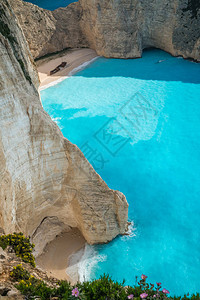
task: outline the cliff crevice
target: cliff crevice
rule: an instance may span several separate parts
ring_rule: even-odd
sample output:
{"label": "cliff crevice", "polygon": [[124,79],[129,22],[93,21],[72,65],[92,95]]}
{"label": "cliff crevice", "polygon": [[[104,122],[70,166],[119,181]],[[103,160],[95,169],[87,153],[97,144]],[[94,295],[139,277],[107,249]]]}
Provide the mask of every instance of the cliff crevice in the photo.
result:
{"label": "cliff crevice", "polygon": [[175,56],[181,56],[200,61],[200,5],[198,1],[194,0],[155,0],[151,1],[147,0],[79,0],[79,2],[73,3],[65,8],[60,8],[52,12],[43,9],[29,3],[26,3],[21,0],[11,0],[16,14],[22,27],[34,58],[40,57],[46,54],[62,50],[66,48],[72,48],[89,47],[96,50],[97,54],[107,57],[124,58],[134,58],[141,57],[143,50],[149,47],[153,47],[161,49],[170,53]]}
{"label": "cliff crevice", "polygon": [[[16,231],[21,231],[28,235],[33,236],[36,243],[37,254],[41,253],[45,244],[54,238],[58,233],[71,227],[79,228],[89,244],[108,242],[118,235],[124,233],[127,221],[128,205],[124,196],[120,195],[121,201],[118,218],[121,223],[120,229],[116,220],[114,206],[116,205],[115,196],[115,191],[111,190],[91,166],[77,146],[65,139],[57,125],[43,109],[37,89],[39,85],[38,75],[34,65],[33,60],[23,33],[7,0],[1,0],[0,5],[0,22],[4,24],[3,30],[0,34],[0,128],[0,227],[4,229],[5,233]],[[104,212],[109,206],[109,212],[105,219]]]}

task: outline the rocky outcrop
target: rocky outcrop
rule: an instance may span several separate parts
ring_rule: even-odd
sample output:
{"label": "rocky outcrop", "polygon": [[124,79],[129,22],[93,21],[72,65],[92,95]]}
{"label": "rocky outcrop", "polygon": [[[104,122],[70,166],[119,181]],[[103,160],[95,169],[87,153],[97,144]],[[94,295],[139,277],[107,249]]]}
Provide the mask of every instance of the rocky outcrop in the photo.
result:
{"label": "rocky outcrop", "polygon": [[170,53],[175,56],[180,55],[186,58],[190,57],[200,61],[200,2],[193,0],[155,0],[151,1],[147,0],[119,0],[115,1],[87,0],[79,0],[83,13],[81,20],[81,27],[91,46],[96,50],[98,54],[108,57],[126,58],[141,57],[143,49],[153,47],[161,49]]}
{"label": "rocky outcrop", "polygon": [[15,10],[23,29],[31,50],[34,57],[38,57],[51,52],[59,51],[65,48],[72,47],[91,47],[100,55],[107,57],[126,58],[134,58],[142,56],[142,51],[146,48],[153,47],[161,49],[170,53],[175,56],[181,55],[186,58],[192,58],[200,62],[200,2],[196,0],[155,0],[151,1],[147,0],[79,0],[79,2],[74,3],[65,8],[60,8],[52,12],[41,9],[29,3],[25,3],[20,0],[12,0]]}
{"label": "rocky outcrop", "polygon": [[[53,233],[57,234],[69,227],[78,227],[86,239],[90,244],[107,242],[119,234],[124,233],[126,227],[128,206],[124,195],[117,191],[110,190],[106,184],[95,171],[78,148],[63,137],[62,133],[42,107],[37,89],[39,84],[37,73],[33,66],[32,56],[27,48],[26,41],[7,0],[1,0],[0,5],[0,99],[1,108],[0,115],[0,225],[6,233],[16,231],[21,231],[30,236],[35,236],[42,233],[43,224],[49,224],[49,240],[46,235],[45,243],[54,238]],[[48,222],[43,221],[48,218]]]}
{"label": "rocky outcrop", "polygon": [[44,282],[48,287],[52,288],[56,288],[58,285],[58,279],[51,277],[49,277],[45,271],[41,270],[41,268],[35,268],[29,264],[22,261],[21,258],[17,257],[12,248],[11,247],[7,247],[7,248],[4,252],[0,246],[0,264],[1,268],[0,275],[0,299],[5,300],[20,300],[27,299],[27,297],[23,296],[20,292],[20,291],[16,289],[16,284],[19,279],[15,279],[11,278],[10,273],[13,272],[13,268],[14,268],[20,265],[23,269],[25,273],[26,272],[36,279],[36,280],[40,280]]}
{"label": "rocky outcrop", "polygon": [[80,6],[77,6],[76,3],[72,3],[69,7],[65,8],[60,8],[54,11],[50,11],[42,9],[37,6],[30,3],[19,0],[10,0],[11,3],[22,27],[26,38],[33,56],[35,58],[43,56],[49,53],[53,53],[68,48],[84,47],[88,47],[89,45],[85,38],[79,25],[80,21],[82,15]]}

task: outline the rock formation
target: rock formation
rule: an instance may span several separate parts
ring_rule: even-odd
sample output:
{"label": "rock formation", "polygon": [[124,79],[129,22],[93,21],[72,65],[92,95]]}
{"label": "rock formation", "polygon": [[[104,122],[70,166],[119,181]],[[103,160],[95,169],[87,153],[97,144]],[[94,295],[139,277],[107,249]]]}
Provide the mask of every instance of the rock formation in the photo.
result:
{"label": "rock formation", "polygon": [[200,61],[200,2],[193,0],[155,0],[151,1],[147,0],[119,0],[115,1],[87,0],[79,0],[83,13],[80,26],[83,30],[84,34],[88,40],[90,45],[96,50],[98,54],[108,57],[124,58],[141,57],[143,49],[153,47],[161,49],[170,53],[175,56],[180,55],[186,58],[192,58]]}
{"label": "rock formation", "polygon": [[[29,51],[22,31],[18,25],[17,20],[7,0],[1,0],[0,5],[0,101],[1,108],[0,113],[0,225],[6,232],[22,231],[26,234],[38,238],[33,242],[37,243],[48,225],[49,234],[46,238],[46,242],[50,241],[60,232],[70,227],[78,227],[90,244],[107,242],[125,231],[127,220],[128,205],[123,194],[117,191],[110,190],[106,184],[95,171],[78,148],[63,137],[62,133],[42,107],[37,89],[39,84],[37,73],[33,65],[32,57]],[[38,248],[39,253],[43,250]]]}
{"label": "rock formation", "polygon": [[72,47],[90,47],[97,51],[98,55],[102,55],[106,57],[127,58],[132,58],[141,57],[143,49],[153,47],[161,49],[170,53],[175,56],[181,55],[185,58],[192,58],[200,62],[200,2],[196,0],[155,0],[151,1],[147,0],[79,0],[79,2],[74,3],[65,8],[60,8],[52,12],[37,7],[29,3],[25,3],[20,0],[12,0],[13,6],[21,24],[33,55],[35,58],[51,52],[59,51],[65,48]]}
{"label": "rock formation", "polygon": [[66,8],[60,8],[54,11],[49,11],[27,2],[23,2],[22,0],[10,0],[10,4],[11,3],[22,27],[26,38],[33,56],[35,58],[43,56],[49,53],[60,51],[67,48],[85,47],[89,47],[89,45],[85,38],[79,25],[80,20],[81,16],[81,8],[74,3]]}
{"label": "rock formation", "polygon": [[25,272],[29,273],[31,276],[44,282],[48,286],[52,288],[54,288],[58,287],[57,282],[58,284],[58,280],[55,278],[47,276],[47,273],[39,268],[35,268],[29,264],[22,261],[21,258],[17,257],[11,247],[6,247],[8,248],[4,251],[0,246],[0,299],[5,300],[23,300],[28,298],[24,296],[20,293],[20,291],[16,288],[16,284],[15,279],[11,278],[10,274],[14,267],[21,266]]}

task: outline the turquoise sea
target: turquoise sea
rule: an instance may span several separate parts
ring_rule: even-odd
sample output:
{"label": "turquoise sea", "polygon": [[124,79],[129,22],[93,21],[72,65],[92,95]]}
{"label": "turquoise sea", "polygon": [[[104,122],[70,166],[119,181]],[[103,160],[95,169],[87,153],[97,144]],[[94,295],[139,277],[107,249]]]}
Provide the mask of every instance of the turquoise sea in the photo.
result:
{"label": "turquoise sea", "polygon": [[126,284],[135,284],[135,276],[147,275],[150,283],[162,282],[162,286],[170,291],[170,294],[182,295],[188,292],[200,292],[200,132],[200,65],[180,58],[175,58],[161,50],[145,50],[142,59],[131,59],[127,60],[99,58],[85,69],[60,83],[41,92],[42,103],[45,109],[59,125],[65,137],[80,147],[88,159],[110,188],[119,190],[125,194],[129,203],[129,221],[133,222],[130,230],[132,235],[118,237],[108,245],[91,246],[87,247],[83,262],[79,265],[81,278],[91,279],[99,277],[102,273],[109,273],[115,279],[121,281],[126,278]]}
{"label": "turquoise sea", "polygon": [[42,8],[50,10],[54,10],[60,7],[65,7],[71,3],[79,1],[77,0],[24,0],[24,1],[33,3],[34,4]]}

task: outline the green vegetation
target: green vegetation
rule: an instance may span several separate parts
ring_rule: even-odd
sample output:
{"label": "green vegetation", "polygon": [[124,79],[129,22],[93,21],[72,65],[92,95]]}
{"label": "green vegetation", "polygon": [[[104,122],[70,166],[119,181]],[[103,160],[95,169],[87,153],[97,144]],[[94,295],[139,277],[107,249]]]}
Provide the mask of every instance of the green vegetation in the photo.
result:
{"label": "green vegetation", "polygon": [[84,294],[86,294],[88,299],[94,300],[99,299],[103,299],[102,300],[106,299],[106,297],[109,299],[119,299],[117,300],[123,299],[127,299],[128,294],[130,293],[126,291],[124,287],[125,282],[121,283],[115,282],[107,275],[103,275],[99,280],[95,280],[91,282],[84,282],[79,288],[84,291]]}
{"label": "green vegetation", "polygon": [[29,279],[31,275],[30,274],[27,270],[22,267],[22,265],[17,265],[17,266],[13,268],[12,273],[11,271],[10,275],[13,281],[27,280]]}
{"label": "green vegetation", "polygon": [[[77,298],[83,300],[128,300],[126,299],[143,300],[200,300],[200,294],[193,295],[189,296],[189,294],[182,297],[171,297],[169,291],[165,288],[163,288],[161,283],[152,284],[147,282],[147,276],[142,273],[141,280],[136,280],[136,284],[133,286],[125,286],[125,280],[121,283],[115,281],[109,276],[104,274],[100,279],[85,282],[74,285],[66,281],[59,281],[53,285],[50,279],[48,283],[47,283],[31,275],[31,273],[24,268],[23,268],[21,264],[14,267],[10,273],[10,279],[14,282],[15,286],[25,297],[25,299],[36,299],[46,300],[50,299],[71,300]],[[15,234],[4,235],[0,236],[0,246],[4,249],[11,245],[17,256],[21,257],[24,262],[29,263],[33,266],[35,266],[34,258],[32,252],[34,245],[30,243],[29,238],[24,237],[23,233],[13,233]]]}
{"label": "green vegetation", "polygon": [[23,234],[24,233],[16,233],[12,234],[4,235],[0,236],[0,248],[1,246],[4,250],[8,247],[6,246],[11,246],[13,249],[16,255],[22,259],[25,263],[30,263],[34,268],[35,266],[35,261],[34,257],[32,253],[33,247],[34,249],[34,244],[32,244],[30,243],[30,239],[25,237]]}
{"label": "green vegetation", "polygon": [[[39,297],[39,299],[44,300],[50,299],[53,297],[54,297],[56,289],[48,287],[44,282],[35,278],[30,277],[28,280],[21,280],[16,286],[16,287],[22,294],[26,296],[26,299],[34,299],[35,297]],[[59,299],[63,299],[65,298],[61,298]]]}
{"label": "green vegetation", "polygon": [[104,275],[100,277],[100,279],[88,282],[78,283],[73,286],[69,282],[65,281],[58,281],[57,287],[49,287],[44,281],[37,279],[19,265],[14,268],[10,274],[12,280],[16,281],[16,288],[28,299],[33,299],[38,298],[42,300],[55,299],[69,300],[77,298],[83,300],[122,300],[129,299],[140,300],[144,299],[149,300],[157,300],[155,299],[164,300],[200,300],[200,294],[193,295],[190,297],[185,295],[184,297],[168,297],[169,291],[161,287],[161,283],[156,283],[156,285],[151,284],[149,285],[146,281],[146,276],[142,274],[142,278],[134,287],[125,286],[125,282],[121,283],[116,282],[111,279],[108,275]]}

